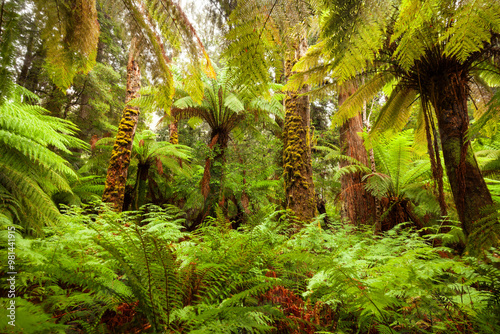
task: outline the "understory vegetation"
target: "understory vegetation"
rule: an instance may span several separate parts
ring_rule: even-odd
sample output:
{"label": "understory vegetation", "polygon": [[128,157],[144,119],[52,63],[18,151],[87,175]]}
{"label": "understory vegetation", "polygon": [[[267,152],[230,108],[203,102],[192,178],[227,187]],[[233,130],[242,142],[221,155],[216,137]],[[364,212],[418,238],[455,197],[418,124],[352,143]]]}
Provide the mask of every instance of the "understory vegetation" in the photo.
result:
{"label": "understory vegetation", "polygon": [[432,233],[422,237],[420,232],[400,225],[381,235],[374,235],[370,229],[355,230],[352,226],[336,223],[322,228],[322,215],[293,235],[293,219],[287,211],[276,211],[275,207],[266,207],[257,224],[238,230],[230,229],[224,217],[208,218],[196,232],[184,232],[185,215],[175,207],[144,206],[141,210],[118,214],[99,204],[66,210],[57,228],[47,228],[43,239],[16,238],[18,262],[17,292],[22,298],[18,297],[17,322],[14,333],[49,333],[86,332],[90,333],[163,332],[194,333],[275,332],[282,333],[375,332],[494,333],[500,329],[500,274],[497,257],[487,253],[484,262],[472,257],[456,258],[448,247],[435,245],[438,241],[453,242],[453,236]]}
{"label": "understory vegetation", "polygon": [[351,333],[500,333],[500,11],[500,2],[485,0],[203,0],[0,0],[0,333],[66,334],[145,333],[257,333],[304,334]]}

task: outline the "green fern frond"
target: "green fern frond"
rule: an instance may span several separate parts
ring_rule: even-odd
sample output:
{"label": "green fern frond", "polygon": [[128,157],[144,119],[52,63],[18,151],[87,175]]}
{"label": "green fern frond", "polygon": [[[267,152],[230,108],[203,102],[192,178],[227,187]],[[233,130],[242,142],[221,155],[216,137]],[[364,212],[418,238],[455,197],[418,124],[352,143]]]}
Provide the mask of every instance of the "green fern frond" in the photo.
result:
{"label": "green fern frond", "polygon": [[398,41],[397,47],[393,55],[396,57],[403,70],[408,71],[416,60],[422,57],[432,43],[432,38],[436,33],[432,23],[432,17],[438,9],[435,1],[403,1],[400,6],[398,17],[394,26],[394,34],[391,35],[391,42]]}
{"label": "green fern frond", "polygon": [[361,72],[368,67],[372,65],[378,55],[379,50],[382,48],[386,40],[386,31],[390,23],[389,19],[396,13],[396,9],[391,1],[376,2],[372,1],[367,2],[357,1],[346,2],[340,1],[325,3],[327,9],[321,19],[323,30],[321,35],[323,40],[325,40],[325,50],[334,61],[334,72],[333,76],[338,78],[340,84]]}
{"label": "green fern frond", "polygon": [[417,96],[417,92],[411,89],[401,87],[394,90],[388,100],[380,111],[377,119],[374,124],[368,138],[373,138],[380,135],[386,131],[391,130],[396,132],[401,130],[407,123],[411,113],[413,104]]}
{"label": "green fern frond", "polygon": [[47,55],[45,67],[52,81],[60,88],[64,91],[70,87],[77,72],[89,72],[95,64],[96,52],[99,34],[99,27],[95,0],[82,0],[75,4],[65,0],[60,1],[35,1],[36,12],[43,16],[44,19],[40,21],[45,23],[41,28],[41,36],[44,41],[47,51]]}
{"label": "green fern frond", "polygon": [[357,89],[355,93],[347,98],[347,100],[343,102],[338,111],[332,118],[332,126],[339,126],[345,123],[349,119],[360,113],[363,108],[364,104],[371,100],[385,85],[393,80],[394,76],[388,72],[383,72],[376,75],[363,85]]}
{"label": "green fern frond", "polygon": [[466,60],[473,52],[480,51],[483,47],[484,43],[489,43],[491,39],[491,32],[500,33],[500,5],[496,2],[480,0],[478,1],[464,1],[456,10],[453,17],[453,22],[443,35],[440,38],[440,42],[446,42],[444,50],[445,55],[451,56],[455,56],[462,62]]}

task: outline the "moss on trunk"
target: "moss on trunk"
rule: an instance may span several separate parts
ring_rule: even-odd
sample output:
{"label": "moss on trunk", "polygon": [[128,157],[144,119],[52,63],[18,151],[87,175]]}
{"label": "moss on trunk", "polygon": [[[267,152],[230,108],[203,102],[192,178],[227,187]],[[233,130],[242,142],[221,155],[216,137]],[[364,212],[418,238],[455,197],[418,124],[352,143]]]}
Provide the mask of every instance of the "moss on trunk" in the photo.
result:
{"label": "moss on trunk", "polygon": [[[284,145],[283,154],[284,179],[285,183],[286,201],[287,208],[292,210],[300,221],[311,221],[316,214],[316,203],[314,187],[312,176],[310,125],[310,109],[308,96],[299,95],[308,91],[308,87],[304,86],[299,91],[288,91],[285,100],[285,118],[283,136]],[[285,63],[285,74],[287,78],[293,74],[292,69],[295,63],[304,55],[307,45],[305,39],[300,41],[293,53],[287,55],[287,59]]]}
{"label": "moss on trunk", "polygon": [[177,121],[171,121],[173,122],[169,124],[169,142],[173,144],[179,144],[178,133],[178,125]]}
{"label": "moss on trunk", "polygon": [[[127,105],[124,110],[119,126],[117,135],[111,156],[108,168],[104,193],[103,194],[103,201],[111,203],[116,211],[121,211],[124,203],[125,189],[131,157],[131,153],[133,140],[137,126],[139,115],[139,108]],[[126,103],[137,97],[140,86],[141,75],[139,67],[133,55],[135,47],[131,47],[127,69],[127,88]]]}

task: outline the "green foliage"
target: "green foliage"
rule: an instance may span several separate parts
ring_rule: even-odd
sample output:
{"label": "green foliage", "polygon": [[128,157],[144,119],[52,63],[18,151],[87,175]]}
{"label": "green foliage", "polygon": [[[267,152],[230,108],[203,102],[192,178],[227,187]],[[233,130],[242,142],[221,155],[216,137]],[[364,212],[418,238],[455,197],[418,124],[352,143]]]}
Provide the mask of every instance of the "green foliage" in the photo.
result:
{"label": "green foliage", "polygon": [[10,97],[13,88],[12,86],[14,82],[13,78],[12,67],[14,64],[15,51],[14,42],[19,36],[19,16],[17,13],[21,6],[20,1],[10,1],[2,4],[2,17],[0,39],[1,37],[0,52],[0,104]]}
{"label": "green foliage", "polygon": [[20,86],[14,85],[9,98],[0,104],[0,144],[0,188],[5,192],[11,194],[13,199],[19,203],[16,213],[21,219],[20,224],[30,232],[39,232],[44,225],[51,224],[59,218],[59,212],[50,196],[61,191],[71,192],[67,179],[76,179],[76,174],[65,159],[61,157],[60,153],[70,153],[70,148],[84,149],[88,145],[72,136],[78,130],[71,122],[49,116],[47,110],[28,102],[36,101],[38,97]]}
{"label": "green foliage", "polygon": [[81,0],[74,2],[64,0],[60,1],[50,0],[52,1],[35,1],[36,11],[40,16],[38,20],[41,26],[41,35],[47,51],[47,55],[45,67],[52,81],[63,91],[70,87],[76,74],[80,72],[89,72],[95,64],[96,52],[99,34],[99,25],[97,19],[97,13],[95,0]]}
{"label": "green foliage", "polygon": [[412,147],[413,143],[413,135],[411,131],[406,131],[388,140],[381,139],[373,146],[377,167],[377,172],[366,175],[366,189],[376,197],[380,198],[384,197],[402,200],[405,198],[409,199],[415,203],[422,214],[429,213],[439,214],[439,207],[435,197],[428,189],[431,175],[430,164],[427,160],[422,160],[416,153]]}
{"label": "green foliage", "polygon": [[[440,256],[446,254],[446,249],[433,248],[415,232],[397,229],[380,238],[361,233],[349,236],[352,232],[350,228],[337,227],[334,233],[319,230],[313,223],[290,243],[296,249],[314,250],[314,256],[292,251],[286,258],[299,258],[313,268],[322,268],[310,279],[304,296],[314,300],[318,299],[334,307],[338,311],[337,330],[343,331],[356,329],[363,333],[375,328],[384,332],[418,331],[423,330],[440,333],[461,332],[461,328],[470,326],[470,320],[475,319],[477,328],[482,326],[482,317],[489,313],[493,296],[489,291],[477,289],[478,273],[465,263]],[[490,329],[498,326],[498,322],[493,322]]]}
{"label": "green foliage", "polygon": [[[182,232],[183,213],[174,207],[161,208],[147,205],[139,211],[117,214],[103,205],[83,210],[75,208],[68,211],[58,228],[48,228],[45,239],[24,239],[19,235],[16,243],[19,268],[18,292],[24,296],[19,299],[17,313],[34,312],[24,326],[38,322],[40,331],[54,333],[69,328],[87,333],[101,333],[150,327],[155,332],[167,330],[182,333],[201,333],[205,332],[230,333],[245,330],[252,333],[273,332],[273,328],[309,328],[315,331],[354,331],[366,333],[375,329],[386,332],[416,331],[423,330],[439,333],[461,332],[465,328],[477,333],[490,333],[498,329],[500,275],[494,264],[499,260],[492,254],[489,264],[473,258],[453,259],[448,248],[436,247],[412,230],[397,228],[382,236],[375,236],[369,231],[355,231],[352,227],[335,224],[332,230],[322,230],[315,221],[293,236],[288,236],[293,221],[287,212],[272,210],[255,225],[238,231],[229,229],[227,221],[221,211],[194,233]],[[284,291],[300,301],[301,313],[290,314],[288,301],[273,296],[273,291]],[[330,321],[305,317],[319,306],[330,315]],[[124,306],[133,308],[135,316],[126,315]],[[44,321],[52,314],[56,315],[56,323]],[[446,239],[446,235],[432,235],[433,238]]]}
{"label": "green foliage", "polygon": [[283,107],[280,101],[280,95],[267,99],[260,97],[249,96],[247,90],[247,86],[243,84],[238,76],[239,69],[233,68],[225,68],[218,71],[216,80],[203,75],[204,89],[204,99],[200,102],[190,95],[181,97],[175,101],[172,110],[172,115],[176,120],[185,119],[196,117],[205,121],[209,125],[212,130],[222,131],[227,134],[240,124],[245,117],[250,115],[265,117],[271,115],[278,117],[283,117]]}
{"label": "green foliage", "polygon": [[271,2],[259,0],[244,2],[237,2],[237,8],[232,12],[229,22],[230,30],[226,36],[229,43],[224,52],[224,57],[230,66],[238,69],[239,81],[245,83],[249,92],[253,96],[268,95],[267,84],[271,82],[283,83],[284,79],[283,57],[288,53],[294,53],[298,47],[299,42],[311,29],[313,18],[313,9],[307,2],[292,0]]}
{"label": "green foliage", "polygon": [[[149,182],[149,195],[154,198],[153,190],[150,183],[159,184],[165,176],[172,174],[176,176],[181,174],[188,177],[190,176],[190,171],[189,164],[192,152],[191,148],[181,145],[168,142],[156,141],[156,135],[150,131],[147,130],[135,135],[132,151],[132,157],[133,169],[136,167],[136,174],[133,197],[134,209],[138,209],[141,206],[146,203],[146,195],[148,192],[146,186]],[[161,188],[157,190],[161,193]],[[168,170],[164,172],[164,168]]]}
{"label": "green foliage", "polygon": [[[416,107],[430,107],[428,99],[414,103],[431,85],[418,86],[412,76],[436,54],[466,65],[475,81],[490,87],[476,91],[488,97],[474,114],[479,128],[489,120],[498,120],[498,58],[476,59],[487,46],[494,55],[500,26],[499,4],[486,1],[357,1],[239,1],[231,17],[225,58],[229,66],[215,73],[205,51],[181,7],[171,0],[131,0],[100,2],[99,24],[106,25],[98,52],[106,61],[84,76],[94,62],[97,24],[93,0],[35,1],[37,10],[49,16],[41,27],[48,57],[44,70],[62,89],[74,85],[61,105],[53,92],[46,92],[42,103],[57,104],[53,114],[60,114],[87,126],[80,138],[91,138],[92,150],[77,173],[62,156],[85,150],[88,145],[74,138],[77,128],[69,121],[49,116],[34,94],[12,83],[19,61],[15,56],[19,30],[16,11],[24,1],[7,1],[0,32],[0,204],[0,257],[7,258],[6,227],[16,226],[16,328],[1,324],[1,333],[161,333],[494,333],[500,331],[500,280],[498,250],[485,251],[480,258],[455,256],[452,250],[440,245],[455,244],[462,231],[454,226],[445,234],[441,225],[417,231],[403,224],[379,235],[334,221],[340,177],[363,171],[367,189],[381,201],[382,219],[390,219],[397,206],[406,210],[402,221],[422,220],[427,226],[441,213],[432,191],[430,166],[412,145],[426,134],[423,113],[413,113]],[[339,151],[337,134],[330,131],[312,134],[318,196],[327,201],[328,219],[323,215],[297,232],[296,218],[283,209],[282,154],[280,121],[283,117],[283,95],[275,92],[297,89],[305,84],[314,85],[312,95],[329,98],[340,83],[362,77],[367,81],[341,106],[332,123],[341,125],[382,92],[389,96],[365,142],[373,149],[377,173]],[[165,120],[178,122],[181,140],[190,147],[159,140],[151,130],[136,132],[127,189],[134,210],[117,214],[101,203],[83,205],[101,197],[112,138],[92,137],[112,127],[112,110],[120,108],[123,85],[120,73],[125,41],[107,14],[119,19],[128,16],[131,35],[143,37],[138,44],[149,86],[141,90],[142,97],[134,101],[145,112],[152,110],[167,114]],[[488,185],[497,199],[500,195],[498,138],[486,139],[482,135],[475,140]],[[299,72],[284,87],[274,82],[283,82],[283,59],[309,31],[309,42],[314,42],[314,26],[319,23],[321,39],[293,69]],[[207,172],[202,165],[214,167],[210,184],[219,188],[210,218],[202,212],[205,199],[198,189]],[[388,129],[399,131],[416,116],[418,130],[383,137]],[[498,217],[498,209],[492,207],[477,233],[489,229],[487,218]],[[63,216],[55,203],[77,204],[82,207],[66,208]],[[193,62],[183,65],[180,50],[187,50]],[[10,299],[0,298],[3,319]],[[25,231],[43,232],[45,237],[29,237]],[[326,103],[318,109],[335,110],[334,103]],[[32,85],[44,90],[50,85],[43,81]],[[349,161],[351,165],[340,168],[338,161]],[[475,242],[488,235],[471,235]],[[174,95],[174,76],[180,85]],[[2,281],[0,289],[5,292],[8,283]],[[215,135],[225,136],[217,145]]]}
{"label": "green foliage", "polygon": [[[99,137],[108,132],[117,124],[124,108],[125,82],[124,74],[117,71],[111,66],[98,61],[91,71],[85,75],[77,75],[74,80],[73,87],[76,93],[66,95],[70,100],[64,109],[69,109],[66,113],[65,117],[77,125],[80,129],[78,137],[90,143],[93,136]],[[70,106],[76,103],[76,108]]]}
{"label": "green foliage", "polygon": [[12,299],[1,298],[0,303],[1,307],[0,316],[4,319],[0,328],[1,332],[7,334],[21,334],[25,333],[40,334],[54,334],[58,333],[62,334],[66,333],[67,326],[59,324],[55,324],[50,314],[45,313],[41,306],[31,303],[21,298],[15,298],[15,309],[16,307],[14,326],[6,322],[11,320],[7,316],[9,312],[8,308]]}

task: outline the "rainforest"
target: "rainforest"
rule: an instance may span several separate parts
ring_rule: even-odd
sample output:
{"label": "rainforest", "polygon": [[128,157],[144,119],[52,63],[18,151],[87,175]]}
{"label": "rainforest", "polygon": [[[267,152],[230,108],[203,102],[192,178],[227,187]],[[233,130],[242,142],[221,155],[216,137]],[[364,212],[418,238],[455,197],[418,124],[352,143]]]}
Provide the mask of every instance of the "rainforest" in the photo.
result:
{"label": "rainforest", "polygon": [[500,333],[500,57],[500,1],[477,0],[0,0],[0,334],[200,333],[231,334],[270,333],[289,334]]}

